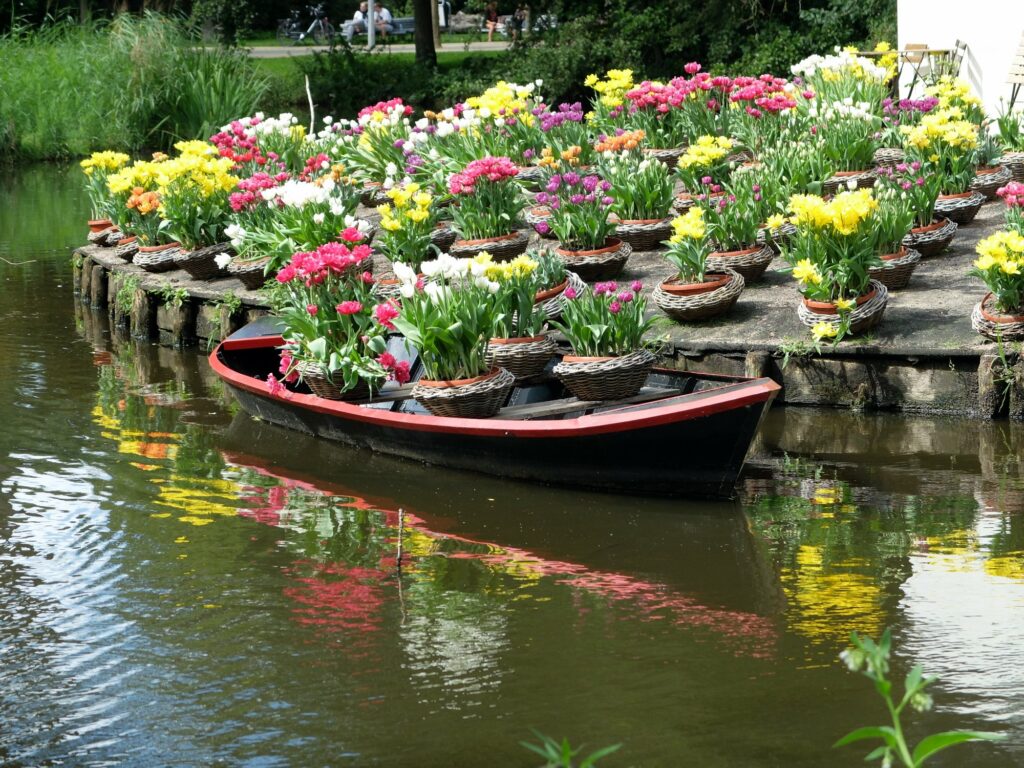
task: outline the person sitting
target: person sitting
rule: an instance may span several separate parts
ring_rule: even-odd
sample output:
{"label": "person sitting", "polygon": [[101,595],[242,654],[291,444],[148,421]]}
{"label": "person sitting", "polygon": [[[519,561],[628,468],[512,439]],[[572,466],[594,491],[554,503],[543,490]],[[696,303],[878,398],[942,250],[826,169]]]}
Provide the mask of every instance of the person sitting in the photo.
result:
{"label": "person sitting", "polygon": [[488,36],[487,41],[493,43],[493,33],[497,29],[498,21],[497,3],[492,1],[488,3],[485,9],[485,24]]}
{"label": "person sitting", "polygon": [[511,31],[511,39],[513,43],[517,40],[520,33],[523,30],[529,14],[529,6],[525,3],[519,3],[514,13],[508,21]]}
{"label": "person sitting", "polygon": [[344,26],[343,33],[347,43],[351,44],[354,33],[367,33],[367,23],[368,3],[364,1],[360,3],[359,7],[354,14],[352,19]]}
{"label": "person sitting", "polygon": [[392,13],[386,7],[380,5],[375,8],[375,25],[378,32],[383,40],[387,40],[387,35],[394,30]]}

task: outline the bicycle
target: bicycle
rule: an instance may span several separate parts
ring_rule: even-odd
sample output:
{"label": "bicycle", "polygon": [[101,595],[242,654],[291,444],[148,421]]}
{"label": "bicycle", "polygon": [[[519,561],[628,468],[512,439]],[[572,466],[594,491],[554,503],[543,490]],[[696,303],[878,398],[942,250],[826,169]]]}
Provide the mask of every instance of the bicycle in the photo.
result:
{"label": "bicycle", "polygon": [[336,33],[325,12],[324,3],[306,7],[306,12],[314,18],[308,27],[304,30],[300,10],[291,10],[289,18],[280,20],[277,30],[277,39],[279,43],[284,44],[291,40],[294,45],[304,42],[307,37],[311,37],[315,43],[320,45],[333,41]]}

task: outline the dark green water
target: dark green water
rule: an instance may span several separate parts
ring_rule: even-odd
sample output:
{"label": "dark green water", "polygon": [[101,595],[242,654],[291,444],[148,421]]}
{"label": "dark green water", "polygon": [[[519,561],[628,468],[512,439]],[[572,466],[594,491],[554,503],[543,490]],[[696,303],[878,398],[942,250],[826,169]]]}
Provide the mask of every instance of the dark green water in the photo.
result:
{"label": "dark green water", "polygon": [[[937,766],[1024,765],[1024,494],[1021,426],[787,409],[772,412],[738,502],[713,504],[603,496],[539,488],[439,470],[355,452],[253,422],[229,406],[199,351],[177,352],[112,336],[104,315],[81,307],[72,293],[69,249],[83,239],[85,204],[73,185],[49,167],[0,176],[0,528],[0,765],[529,766],[537,764],[518,744],[532,729],[593,747],[622,742],[608,766],[855,766],[866,750],[829,748],[847,729],[883,722],[883,711],[866,680],[848,673],[836,658],[850,632],[893,628],[900,676],[914,662],[940,677],[934,712],[912,718],[914,736],[951,726],[1003,731],[1010,736],[1003,744],[958,747]],[[402,569],[395,569],[400,509],[405,509]]]}

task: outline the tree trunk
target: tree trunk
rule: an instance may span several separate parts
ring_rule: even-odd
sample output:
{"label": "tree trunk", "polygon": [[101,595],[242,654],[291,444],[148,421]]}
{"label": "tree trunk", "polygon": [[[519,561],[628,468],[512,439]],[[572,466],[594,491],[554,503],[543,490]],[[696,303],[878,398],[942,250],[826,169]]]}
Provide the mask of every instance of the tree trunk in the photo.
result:
{"label": "tree trunk", "polygon": [[414,36],[415,48],[415,60],[418,65],[435,69],[437,63],[434,42],[431,4],[437,0],[413,0],[413,10],[415,21],[415,32]]}

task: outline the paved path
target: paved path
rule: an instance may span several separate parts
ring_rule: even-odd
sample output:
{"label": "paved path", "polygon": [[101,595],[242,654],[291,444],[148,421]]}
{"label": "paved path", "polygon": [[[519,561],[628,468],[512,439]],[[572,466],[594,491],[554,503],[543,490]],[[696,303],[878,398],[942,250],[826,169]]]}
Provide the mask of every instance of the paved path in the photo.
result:
{"label": "paved path", "polygon": [[[255,46],[248,49],[252,58],[281,58],[308,55],[314,52],[326,52],[330,50],[329,46],[305,45],[275,46]],[[509,41],[502,40],[488,43],[487,41],[463,43],[450,42],[438,49],[438,53],[453,52],[491,52],[507,50],[510,46]],[[415,45],[407,43],[399,43],[388,46],[378,44],[373,53],[415,53]],[[354,46],[355,51],[365,51],[364,47]]]}

